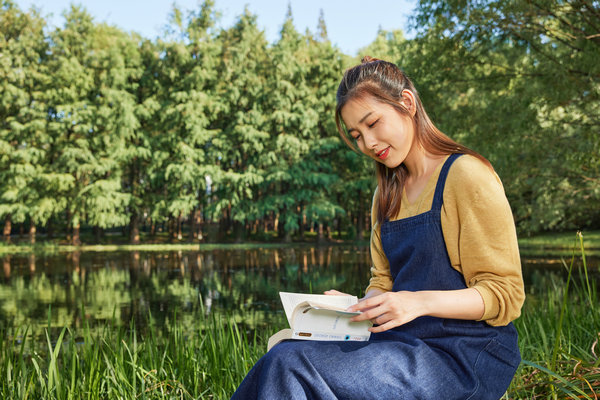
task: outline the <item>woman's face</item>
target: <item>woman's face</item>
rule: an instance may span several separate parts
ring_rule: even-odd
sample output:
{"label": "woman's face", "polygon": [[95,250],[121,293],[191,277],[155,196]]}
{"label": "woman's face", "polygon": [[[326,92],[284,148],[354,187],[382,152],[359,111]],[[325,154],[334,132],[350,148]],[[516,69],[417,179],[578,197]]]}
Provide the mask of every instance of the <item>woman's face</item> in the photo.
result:
{"label": "woman's face", "polygon": [[363,98],[349,100],[341,110],[341,115],[350,135],[354,138],[359,149],[368,156],[390,168],[395,168],[405,161],[414,144],[414,127],[411,119],[407,116],[403,115],[390,105],[377,101],[372,97],[368,96]]}

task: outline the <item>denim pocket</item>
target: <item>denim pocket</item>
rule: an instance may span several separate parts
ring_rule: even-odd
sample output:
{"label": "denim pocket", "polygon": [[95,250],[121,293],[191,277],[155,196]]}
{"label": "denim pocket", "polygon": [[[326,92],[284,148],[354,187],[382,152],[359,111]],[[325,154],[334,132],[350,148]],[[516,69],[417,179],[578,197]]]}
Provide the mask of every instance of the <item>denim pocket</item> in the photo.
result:
{"label": "denim pocket", "polygon": [[497,400],[501,398],[510,384],[521,359],[519,351],[511,348],[494,339],[492,339],[480,353],[474,366],[479,382],[478,388],[468,399],[482,399]]}
{"label": "denim pocket", "polygon": [[485,353],[486,352],[516,369],[518,366],[521,360],[520,354],[518,350],[512,349],[495,339],[492,339],[488,345],[484,349]]}

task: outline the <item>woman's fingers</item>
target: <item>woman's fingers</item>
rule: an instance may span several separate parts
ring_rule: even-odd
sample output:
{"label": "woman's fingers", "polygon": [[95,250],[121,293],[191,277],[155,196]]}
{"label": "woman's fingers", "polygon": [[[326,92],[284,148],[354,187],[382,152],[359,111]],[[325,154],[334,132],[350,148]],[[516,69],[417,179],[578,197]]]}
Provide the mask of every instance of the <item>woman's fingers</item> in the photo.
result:
{"label": "woman's fingers", "polygon": [[371,328],[371,332],[380,332],[402,325],[411,321],[421,315],[418,310],[418,299],[410,292],[389,292],[364,300],[355,305],[348,310],[359,310],[363,311],[360,315],[353,317],[352,321],[359,322],[357,321],[371,320],[376,326]]}
{"label": "woman's fingers", "polygon": [[351,319],[351,321],[356,322],[367,320],[371,320],[373,321],[377,318],[385,314],[389,310],[381,305],[370,308],[364,311],[359,315],[356,316]]}
{"label": "woman's fingers", "polygon": [[343,295],[350,296],[349,294],[345,293],[335,290],[331,289],[333,290],[328,290],[323,293],[326,295]]}
{"label": "woman's fingers", "polygon": [[385,331],[401,325],[392,320],[380,325],[369,328],[369,331],[373,333],[377,333]]}
{"label": "woman's fingers", "polygon": [[365,311],[371,309],[380,305],[384,300],[387,294],[382,294],[359,301],[358,303],[348,308],[348,311],[354,312],[355,311]]}

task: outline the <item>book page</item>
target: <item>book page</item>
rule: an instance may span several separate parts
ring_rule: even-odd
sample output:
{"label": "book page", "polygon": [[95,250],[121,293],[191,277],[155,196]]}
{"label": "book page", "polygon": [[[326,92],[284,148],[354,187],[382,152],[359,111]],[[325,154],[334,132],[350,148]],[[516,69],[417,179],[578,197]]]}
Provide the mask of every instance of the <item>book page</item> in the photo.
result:
{"label": "book page", "polygon": [[300,293],[280,292],[280,296],[288,322],[290,327],[292,327],[292,315],[294,310],[297,305],[303,302],[313,302],[317,304],[321,307],[325,307],[329,306],[335,308],[344,310],[350,306],[357,303],[359,299],[355,296],[338,295],[329,295],[307,294]]}
{"label": "book page", "polygon": [[297,333],[301,338],[311,340],[357,340],[358,337],[365,338],[360,340],[368,340],[370,333],[368,330],[372,325],[370,320],[355,322],[349,321],[354,315],[350,313],[343,312],[326,309],[319,309],[313,308],[309,303],[305,302],[297,306],[294,313],[292,331],[293,329],[295,338]]}

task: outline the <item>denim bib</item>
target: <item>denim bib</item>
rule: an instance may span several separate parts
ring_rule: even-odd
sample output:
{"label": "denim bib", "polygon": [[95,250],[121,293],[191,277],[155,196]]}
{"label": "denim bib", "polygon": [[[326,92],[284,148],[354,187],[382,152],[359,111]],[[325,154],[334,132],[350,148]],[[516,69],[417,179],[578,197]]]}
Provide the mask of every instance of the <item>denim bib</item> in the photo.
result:
{"label": "denim bib", "polygon": [[[428,317],[420,317],[409,323],[385,332],[372,334],[369,342],[287,340],[275,346],[255,364],[231,399],[294,400],[317,399],[327,400],[346,399],[364,399],[498,400],[508,387],[520,361],[516,331],[512,323],[502,327],[492,327],[481,321],[469,321]],[[445,181],[450,167],[459,155],[451,155],[444,164],[437,183],[432,209],[426,213],[405,219],[385,222],[381,229],[383,248],[388,259],[394,280],[393,291],[450,290],[466,288],[463,276],[451,266],[444,241],[440,217]]]}

